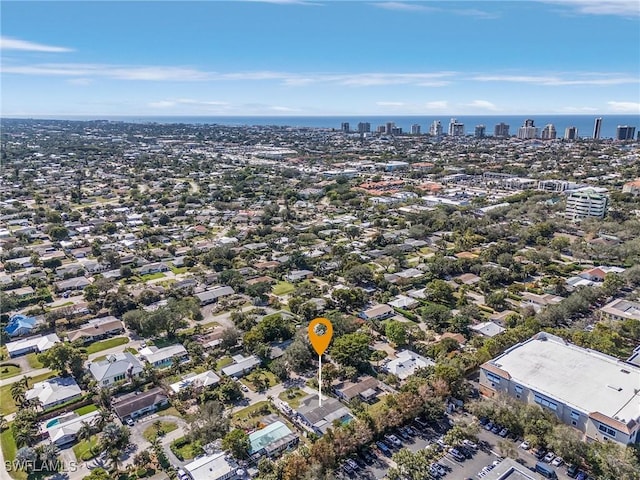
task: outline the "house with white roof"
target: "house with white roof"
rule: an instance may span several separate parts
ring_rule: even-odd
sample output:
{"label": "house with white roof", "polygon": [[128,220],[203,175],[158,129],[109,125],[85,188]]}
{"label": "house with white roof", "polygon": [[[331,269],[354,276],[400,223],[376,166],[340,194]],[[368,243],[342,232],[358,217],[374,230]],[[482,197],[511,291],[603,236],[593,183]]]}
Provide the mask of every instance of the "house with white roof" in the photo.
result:
{"label": "house with white roof", "polygon": [[55,333],[46,335],[32,337],[12,342],[5,344],[8,354],[12,358],[34,352],[39,353],[48,350],[61,340],[59,338]]}
{"label": "house with white roof", "polygon": [[138,354],[140,359],[147,362],[156,368],[165,368],[170,366],[174,363],[174,358],[181,362],[188,361],[188,353],[185,347],[180,344],[176,344],[161,348],[154,346],[149,346],[141,349]]}
{"label": "house with white roof", "polygon": [[39,399],[43,410],[69,401],[78,398],[82,395],[82,391],[72,376],[66,377],[58,377],[35,383],[32,388],[25,392],[25,396],[26,400]]}
{"label": "house with white roof", "polygon": [[197,389],[209,388],[218,384],[221,378],[216,373],[211,370],[208,370],[199,374],[189,374],[184,376],[181,380],[170,385],[173,392],[178,393],[184,389],[190,387]]}
{"label": "house with white roof", "polygon": [[206,455],[196,459],[189,463],[184,465],[183,469],[188,475],[191,480],[231,480],[239,478],[238,473],[239,468],[235,461],[228,455],[222,452],[211,455]]}
{"label": "house with white roof", "polygon": [[117,382],[138,376],[142,373],[143,368],[140,362],[129,352],[123,352],[114,354],[108,355],[106,359],[98,362],[93,362],[89,364],[89,370],[100,386],[110,386]]}
{"label": "house with white roof", "polygon": [[73,442],[77,439],[77,435],[84,423],[88,424],[92,424],[97,416],[99,416],[100,412],[96,410],[80,416],[74,413],[68,414],[46,422],[43,426],[44,433],[48,435],[51,442],[59,447]]}
{"label": "house with white roof", "polygon": [[236,355],[231,358],[235,361],[233,364],[223,368],[222,372],[224,375],[236,378],[240,378],[254,369],[261,364],[261,360],[257,356],[253,355],[246,357],[241,356],[243,355]]}
{"label": "house with white roof", "polygon": [[436,365],[435,362],[412,351],[408,350],[404,350],[396,353],[396,359],[392,360],[385,365],[384,368],[387,372],[396,375],[400,380],[404,380],[414,373],[417,369]]}

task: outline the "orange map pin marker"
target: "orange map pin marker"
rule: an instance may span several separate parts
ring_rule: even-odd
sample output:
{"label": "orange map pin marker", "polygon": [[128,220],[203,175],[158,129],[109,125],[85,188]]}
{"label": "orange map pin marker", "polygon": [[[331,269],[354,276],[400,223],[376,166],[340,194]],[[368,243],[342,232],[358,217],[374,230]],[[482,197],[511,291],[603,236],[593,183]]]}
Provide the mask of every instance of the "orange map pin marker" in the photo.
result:
{"label": "orange map pin marker", "polygon": [[[332,338],[333,332],[333,328],[331,322],[326,318],[320,317],[312,320],[309,325],[308,329],[309,339],[314,349],[320,357],[325,352]],[[319,333],[319,331],[325,330],[323,333]]]}
{"label": "orange map pin marker", "polygon": [[309,339],[314,349],[319,354],[318,385],[319,406],[321,406],[322,400],[322,394],[321,390],[322,386],[321,365],[322,354],[325,352],[332,338],[333,332],[333,328],[331,323],[327,318],[319,317],[311,321],[308,328]]}

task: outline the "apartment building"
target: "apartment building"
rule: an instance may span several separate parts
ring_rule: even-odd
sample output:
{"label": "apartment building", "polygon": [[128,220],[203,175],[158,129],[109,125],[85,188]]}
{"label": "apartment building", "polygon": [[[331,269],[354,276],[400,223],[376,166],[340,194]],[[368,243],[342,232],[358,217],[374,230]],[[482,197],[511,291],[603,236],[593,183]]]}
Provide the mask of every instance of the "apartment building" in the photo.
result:
{"label": "apartment building", "polygon": [[572,220],[577,220],[588,217],[592,217],[603,218],[606,214],[608,203],[608,198],[607,196],[592,189],[585,189],[570,193],[567,198],[566,203],[565,217]]}
{"label": "apartment building", "polygon": [[483,364],[480,371],[480,392],[487,397],[501,393],[530,404],[535,404],[554,413],[563,423],[573,426],[584,434],[588,441],[613,441],[623,445],[640,442],[640,367],[619,360],[595,351],[579,347],[551,334],[540,332],[530,339],[511,348],[501,355]]}

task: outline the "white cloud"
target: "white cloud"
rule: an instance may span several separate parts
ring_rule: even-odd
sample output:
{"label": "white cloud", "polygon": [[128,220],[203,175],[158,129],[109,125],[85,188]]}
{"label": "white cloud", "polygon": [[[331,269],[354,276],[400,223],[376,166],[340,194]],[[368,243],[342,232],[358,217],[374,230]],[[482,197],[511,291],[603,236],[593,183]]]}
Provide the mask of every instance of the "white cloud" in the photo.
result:
{"label": "white cloud", "polygon": [[425,105],[426,108],[430,110],[434,110],[438,109],[440,110],[447,109],[448,107],[448,102],[446,101],[430,101],[432,102],[427,102]]}
{"label": "white cloud", "polygon": [[374,6],[385,9],[389,10],[404,11],[414,12],[418,11],[429,12],[441,11],[441,8],[427,6],[423,4],[420,4],[408,2],[399,2],[391,1],[389,2],[377,2],[373,3]]}
{"label": "white cloud", "polygon": [[74,79],[69,79],[67,82],[72,85],[79,86],[87,86],[91,84],[92,80],[88,78],[72,78]]}
{"label": "white cloud", "polygon": [[612,15],[629,17],[640,16],[640,2],[637,0],[538,0],[547,3],[573,7],[575,11],[582,14],[599,15]]}
{"label": "white cloud", "polygon": [[609,101],[608,104],[611,110],[615,112],[624,113],[640,113],[640,102],[629,102]]}
{"label": "white cloud", "polygon": [[72,52],[74,50],[69,48],[42,44],[38,43],[1,36],[0,39],[0,50],[14,50],[35,52],[54,53]]}
{"label": "white cloud", "polygon": [[497,13],[492,13],[477,9],[456,9],[451,12],[458,15],[476,17],[482,19],[496,19],[500,17]]}
{"label": "white cloud", "polygon": [[405,105],[405,103],[404,102],[386,101],[379,101],[375,104],[379,106],[396,107],[401,107]]}
{"label": "white cloud", "polygon": [[464,105],[466,106],[474,108],[478,108],[493,111],[498,111],[499,109],[492,103],[488,101],[484,100],[474,100],[474,101],[470,103]]}
{"label": "white cloud", "polygon": [[148,103],[149,106],[155,108],[167,108],[185,105],[197,107],[225,107],[229,105],[229,102],[216,101],[200,100],[185,98],[181,98],[179,99],[170,99],[157,101]]}
{"label": "white cloud", "polygon": [[617,74],[581,73],[573,74],[571,78],[565,78],[555,75],[478,75],[470,78],[473,80],[485,82],[505,82],[528,83],[546,86],[601,85],[639,84],[640,82],[637,76],[630,76]]}
{"label": "white cloud", "polygon": [[177,67],[153,66],[131,66],[96,64],[52,63],[50,64],[18,65],[2,66],[2,73],[48,76],[98,77],[102,77],[123,80],[172,81],[189,81],[206,79],[210,75],[196,69]]}

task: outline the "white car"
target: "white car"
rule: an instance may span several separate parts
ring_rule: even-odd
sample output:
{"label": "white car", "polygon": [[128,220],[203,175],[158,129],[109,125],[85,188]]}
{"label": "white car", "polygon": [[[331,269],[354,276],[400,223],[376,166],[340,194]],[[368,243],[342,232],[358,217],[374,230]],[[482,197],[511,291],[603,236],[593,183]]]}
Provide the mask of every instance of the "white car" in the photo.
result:
{"label": "white car", "polygon": [[556,457],[552,460],[551,465],[557,467],[561,466],[564,462],[564,461],[560,456]]}
{"label": "white car", "polygon": [[530,443],[528,441],[524,441],[519,445],[519,449],[520,448],[524,450],[528,450],[530,447]]}
{"label": "white car", "polygon": [[555,458],[555,454],[554,453],[550,451],[544,456],[543,461],[547,463],[549,463]]}
{"label": "white car", "polygon": [[474,450],[478,450],[478,448],[479,448],[477,444],[467,439],[463,440],[463,445],[473,449]]}

